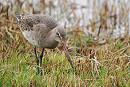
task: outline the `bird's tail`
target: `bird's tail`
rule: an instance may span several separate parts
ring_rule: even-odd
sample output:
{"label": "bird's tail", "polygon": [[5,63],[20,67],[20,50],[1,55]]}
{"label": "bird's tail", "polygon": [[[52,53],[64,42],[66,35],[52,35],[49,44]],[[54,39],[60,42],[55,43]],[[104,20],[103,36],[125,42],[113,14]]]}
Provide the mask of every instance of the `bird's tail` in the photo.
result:
{"label": "bird's tail", "polygon": [[15,15],[18,21],[19,21],[21,17],[19,13],[15,12]]}

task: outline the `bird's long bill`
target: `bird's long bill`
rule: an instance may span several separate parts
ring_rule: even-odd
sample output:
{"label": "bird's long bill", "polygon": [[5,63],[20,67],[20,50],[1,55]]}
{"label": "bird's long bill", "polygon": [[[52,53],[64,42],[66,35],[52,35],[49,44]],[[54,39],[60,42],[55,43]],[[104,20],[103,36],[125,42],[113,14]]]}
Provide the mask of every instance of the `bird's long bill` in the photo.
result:
{"label": "bird's long bill", "polygon": [[62,41],[62,45],[64,50],[69,62],[70,62],[72,68],[74,68],[71,60],[66,47],[65,41]]}

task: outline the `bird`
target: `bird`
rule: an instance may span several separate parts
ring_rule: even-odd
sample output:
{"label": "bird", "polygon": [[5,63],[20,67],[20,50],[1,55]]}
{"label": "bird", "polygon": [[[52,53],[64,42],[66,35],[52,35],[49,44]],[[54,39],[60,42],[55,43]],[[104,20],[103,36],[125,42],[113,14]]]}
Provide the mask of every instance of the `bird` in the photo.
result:
{"label": "bird", "polygon": [[[38,14],[21,14],[21,15],[17,12],[15,12],[16,19],[21,31],[23,35],[33,46],[35,54],[37,67],[37,73],[39,74],[40,72],[39,67],[41,67],[42,65],[42,61],[43,55],[45,48],[49,49],[53,49],[57,47],[59,43],[61,43],[67,57],[69,62],[70,62],[71,67],[74,68],[74,67],[71,60],[68,52],[67,49],[65,41],[66,31],[66,29],[65,29],[59,24],[57,22],[54,18],[54,17],[48,15]],[[39,65],[39,59],[37,55],[36,48],[42,48],[42,51],[40,55],[40,66]]]}

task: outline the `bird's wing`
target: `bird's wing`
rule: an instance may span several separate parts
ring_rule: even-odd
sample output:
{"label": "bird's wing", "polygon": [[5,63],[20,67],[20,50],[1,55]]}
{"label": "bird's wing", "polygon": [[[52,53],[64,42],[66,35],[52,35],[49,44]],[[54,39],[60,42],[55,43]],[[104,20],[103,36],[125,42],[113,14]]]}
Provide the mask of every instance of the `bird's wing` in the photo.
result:
{"label": "bird's wing", "polygon": [[55,28],[56,26],[57,28],[58,23],[57,22],[53,17],[46,15],[36,15],[37,20],[41,21],[39,22],[44,24],[48,27],[49,31]]}
{"label": "bird's wing", "polygon": [[38,25],[42,25],[42,24],[46,26],[47,28],[46,27],[46,32],[48,32],[55,28],[55,26],[56,28],[58,24],[56,20],[52,17],[47,15],[37,14],[24,15],[20,15],[17,13],[15,13],[16,17],[18,20],[19,25],[21,26],[21,30],[23,31],[24,30],[30,30],[34,29],[33,26]]}
{"label": "bird's wing", "polygon": [[37,24],[33,26],[33,32],[35,40],[37,40],[37,41],[40,45],[42,40],[43,42],[47,36],[47,35],[49,32],[47,26],[44,24]]}
{"label": "bird's wing", "polygon": [[37,24],[33,26],[33,31],[38,33],[38,35],[45,35],[49,32],[47,26],[44,24]]}

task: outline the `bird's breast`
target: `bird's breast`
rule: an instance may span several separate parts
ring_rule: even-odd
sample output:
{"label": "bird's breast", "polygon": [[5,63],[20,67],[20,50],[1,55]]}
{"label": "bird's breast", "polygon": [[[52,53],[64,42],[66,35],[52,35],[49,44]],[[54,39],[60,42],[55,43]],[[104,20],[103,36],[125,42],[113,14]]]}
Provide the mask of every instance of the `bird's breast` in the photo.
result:
{"label": "bird's breast", "polygon": [[51,42],[53,43],[48,43],[48,44],[45,48],[53,49],[57,47],[59,43],[60,42]]}

